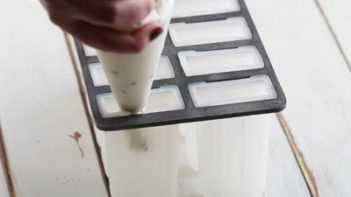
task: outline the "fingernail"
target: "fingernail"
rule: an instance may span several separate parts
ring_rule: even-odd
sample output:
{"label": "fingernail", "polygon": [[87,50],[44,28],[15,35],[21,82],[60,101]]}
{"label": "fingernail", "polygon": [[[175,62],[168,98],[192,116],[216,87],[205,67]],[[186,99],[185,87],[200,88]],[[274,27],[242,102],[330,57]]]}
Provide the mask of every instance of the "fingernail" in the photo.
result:
{"label": "fingernail", "polygon": [[150,37],[150,41],[152,41],[158,37],[163,31],[164,30],[160,27],[157,28],[151,32]]}

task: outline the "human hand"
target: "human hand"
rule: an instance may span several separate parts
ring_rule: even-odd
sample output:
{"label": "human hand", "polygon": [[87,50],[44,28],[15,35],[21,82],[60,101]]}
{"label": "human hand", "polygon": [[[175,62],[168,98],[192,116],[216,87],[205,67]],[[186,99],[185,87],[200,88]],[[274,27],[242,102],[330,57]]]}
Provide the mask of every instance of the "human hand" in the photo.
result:
{"label": "human hand", "polygon": [[122,53],[134,53],[142,51],[148,43],[154,39],[162,33],[162,27],[154,22],[140,28],[137,28],[138,24],[150,13],[154,6],[154,0],[68,0],[40,0],[46,9],[52,22],[74,36],[82,42],[95,48],[105,51],[110,51]]}

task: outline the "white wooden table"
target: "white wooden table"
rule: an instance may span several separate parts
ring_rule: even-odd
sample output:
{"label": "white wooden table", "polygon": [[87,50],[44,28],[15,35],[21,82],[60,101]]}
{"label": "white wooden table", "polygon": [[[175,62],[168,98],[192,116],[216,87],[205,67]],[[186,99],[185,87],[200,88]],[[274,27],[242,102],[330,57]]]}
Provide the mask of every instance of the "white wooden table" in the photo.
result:
{"label": "white wooden table", "polygon": [[[16,196],[25,197],[70,196],[99,197],[108,196],[109,190],[101,157],[105,154],[99,150],[99,145],[103,146],[104,138],[93,126],[85,100],[84,88],[80,83],[79,73],[67,47],[70,43],[59,29],[51,25],[39,4],[26,0],[5,1],[0,8],[1,29],[0,34],[0,119],[1,123],[0,148],[0,197]],[[349,178],[351,174],[351,46],[351,11],[351,2],[347,0],[265,0],[246,0],[253,18],[287,96],[288,106],[286,110],[278,115],[271,132],[268,177],[265,197],[303,197],[307,196],[338,197],[347,197],[351,195]]]}

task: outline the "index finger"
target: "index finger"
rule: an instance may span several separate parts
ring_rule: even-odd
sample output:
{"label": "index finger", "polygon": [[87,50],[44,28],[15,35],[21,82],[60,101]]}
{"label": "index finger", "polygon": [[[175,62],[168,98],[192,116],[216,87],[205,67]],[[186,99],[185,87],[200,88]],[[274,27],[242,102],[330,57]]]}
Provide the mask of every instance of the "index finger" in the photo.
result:
{"label": "index finger", "polygon": [[93,24],[98,25],[114,28],[121,30],[128,30],[134,27],[144,19],[151,11],[154,7],[154,0],[113,0],[93,1],[89,0],[84,2],[75,0],[71,2],[77,11],[77,18]]}

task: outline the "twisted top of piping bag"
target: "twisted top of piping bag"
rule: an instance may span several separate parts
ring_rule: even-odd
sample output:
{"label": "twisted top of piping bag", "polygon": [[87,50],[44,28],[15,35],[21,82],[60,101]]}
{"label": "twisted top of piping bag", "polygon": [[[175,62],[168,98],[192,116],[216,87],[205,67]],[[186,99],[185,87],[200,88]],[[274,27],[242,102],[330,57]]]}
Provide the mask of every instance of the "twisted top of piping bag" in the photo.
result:
{"label": "twisted top of piping bag", "polygon": [[141,23],[140,27],[148,24],[154,22],[161,24],[162,28],[163,27],[167,24],[168,19],[171,17],[174,3],[175,0],[155,0],[155,6],[153,10],[151,11],[149,15],[145,17],[145,18]]}

